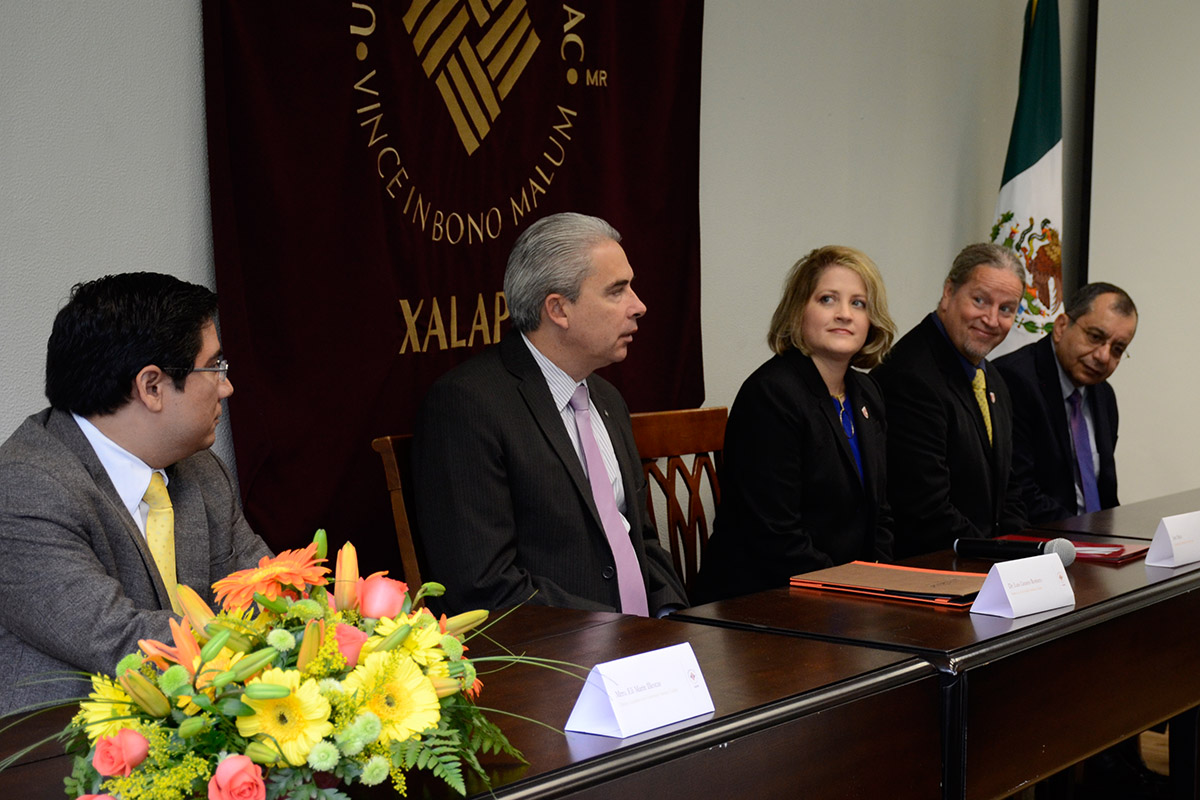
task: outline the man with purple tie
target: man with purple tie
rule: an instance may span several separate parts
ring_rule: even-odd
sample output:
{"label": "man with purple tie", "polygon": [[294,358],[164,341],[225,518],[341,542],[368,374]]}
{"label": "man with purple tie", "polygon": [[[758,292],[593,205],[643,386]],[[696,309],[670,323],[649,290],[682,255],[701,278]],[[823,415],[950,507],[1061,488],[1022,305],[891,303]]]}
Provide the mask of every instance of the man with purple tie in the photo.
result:
{"label": "man with purple tie", "polygon": [[683,587],[646,516],[646,485],[631,428],[628,409],[616,388],[592,372],[623,360],[646,308],[632,288],[633,273],[616,231],[602,219],[564,212],[536,221],[515,241],[503,282],[514,328],[504,339],[440,378],[431,388],[418,415],[413,454],[415,514],[430,576],[448,587],[442,602],[448,612],[525,603],[646,615],[686,605]]}
{"label": "man with purple tie", "polygon": [[1030,523],[1047,522],[1118,505],[1114,453],[1117,438],[1118,412],[1114,391],[1108,382],[1137,331],[1137,309],[1127,292],[1109,283],[1093,283],[1080,287],[1055,322],[1051,334],[994,362],[1008,384],[1014,411],[1013,446],[1013,474],[1019,485]]}

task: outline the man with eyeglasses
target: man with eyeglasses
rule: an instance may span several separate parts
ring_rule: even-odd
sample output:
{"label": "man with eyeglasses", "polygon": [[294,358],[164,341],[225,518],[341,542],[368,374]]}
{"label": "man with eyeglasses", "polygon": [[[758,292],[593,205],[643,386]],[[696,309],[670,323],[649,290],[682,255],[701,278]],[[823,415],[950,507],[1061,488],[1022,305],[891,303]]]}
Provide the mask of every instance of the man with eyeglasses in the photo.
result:
{"label": "man with eyeglasses", "polygon": [[0,684],[0,715],[33,704],[87,694],[88,684],[62,671],[111,672],[121,657],[137,650],[139,639],[170,640],[169,619],[180,610],[176,584],[188,585],[212,603],[211,583],[270,554],[268,547],[249,527],[241,511],[236,487],[226,466],[210,450],[221,413],[221,401],[233,393],[215,326],[216,294],[205,288],[162,274],[130,272],[76,285],[56,317],[47,348],[45,388],[51,407],[27,418],[0,448],[0,652],[4,653],[8,678]]}
{"label": "man with eyeglasses", "polygon": [[1114,453],[1118,429],[1118,412],[1115,394],[1107,379],[1113,374],[1136,332],[1138,317],[1136,307],[1127,292],[1109,283],[1089,283],[1078,290],[1055,321],[1051,334],[994,362],[1008,385],[1014,407],[1013,474],[1020,487],[1030,523],[1051,521],[1118,505]]}

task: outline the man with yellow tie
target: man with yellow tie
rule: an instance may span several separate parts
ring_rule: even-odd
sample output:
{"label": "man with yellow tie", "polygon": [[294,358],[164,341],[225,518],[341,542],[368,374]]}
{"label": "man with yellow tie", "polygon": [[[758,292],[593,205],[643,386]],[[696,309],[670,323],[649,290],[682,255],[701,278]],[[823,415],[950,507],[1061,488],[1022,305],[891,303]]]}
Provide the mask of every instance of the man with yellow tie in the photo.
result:
{"label": "man with yellow tie", "polygon": [[895,556],[904,557],[951,547],[956,538],[988,538],[1017,531],[1025,526],[1023,507],[1010,473],[1012,457],[1012,406],[1005,382],[985,358],[1010,331],[1025,287],[1025,269],[1011,249],[985,243],[967,246],[954,260],[936,310],[899,340],[883,364],[872,372],[883,392],[888,418],[888,496],[895,518]]}
{"label": "man with yellow tie", "polygon": [[210,290],[160,273],[133,273],[109,276],[75,286],[68,303],[57,315],[48,344],[45,388],[51,407],[28,418],[0,448],[0,653],[4,653],[8,677],[0,683],[0,714],[31,704],[87,693],[87,683],[52,673],[65,670],[109,671],[144,638],[170,640],[168,621],[177,605],[176,582],[190,586],[211,602],[211,582],[253,564],[271,552],[244,520],[231,474],[211,451],[223,399],[233,393],[215,326],[216,296]]}

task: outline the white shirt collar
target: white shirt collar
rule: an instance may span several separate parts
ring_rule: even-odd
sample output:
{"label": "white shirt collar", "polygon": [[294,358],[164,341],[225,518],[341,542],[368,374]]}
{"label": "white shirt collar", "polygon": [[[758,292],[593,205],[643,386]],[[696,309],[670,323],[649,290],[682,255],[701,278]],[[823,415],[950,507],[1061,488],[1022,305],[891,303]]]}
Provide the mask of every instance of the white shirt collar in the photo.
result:
{"label": "white shirt collar", "polygon": [[575,380],[543,354],[538,349],[522,331],[521,336],[537,363],[548,385],[557,410],[562,413],[567,406],[577,387],[587,382]]}
{"label": "white shirt collar", "polygon": [[170,482],[164,471],[156,470],[109,438],[88,420],[76,413],[71,414],[89,442],[113,484],[122,502],[140,529],[144,530],[144,515],[141,510],[142,498],[148,486],[153,472],[157,471],[163,474],[164,481]]}

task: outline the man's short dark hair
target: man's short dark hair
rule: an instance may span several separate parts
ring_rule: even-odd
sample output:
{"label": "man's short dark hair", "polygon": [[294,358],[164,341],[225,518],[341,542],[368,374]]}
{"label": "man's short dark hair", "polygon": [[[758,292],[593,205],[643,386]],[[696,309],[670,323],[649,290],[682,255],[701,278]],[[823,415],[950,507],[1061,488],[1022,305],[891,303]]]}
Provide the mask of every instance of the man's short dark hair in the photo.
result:
{"label": "man's short dark hair", "polygon": [[1087,284],[1079,288],[1065,305],[1063,311],[1072,321],[1076,321],[1090,312],[1097,297],[1106,294],[1114,294],[1118,297],[1112,306],[1119,315],[1126,316],[1137,315],[1137,309],[1132,299],[1125,290],[1110,283],[1102,282],[1096,282]]}
{"label": "man's short dark hair", "polygon": [[57,313],[47,347],[45,393],[53,407],[86,417],[114,413],[131,398],[135,376],[146,366],[154,364],[170,376],[180,391],[202,347],[202,328],[217,315],[217,297],[211,290],[168,275],[144,272],[112,275],[73,286],[69,302]]}

